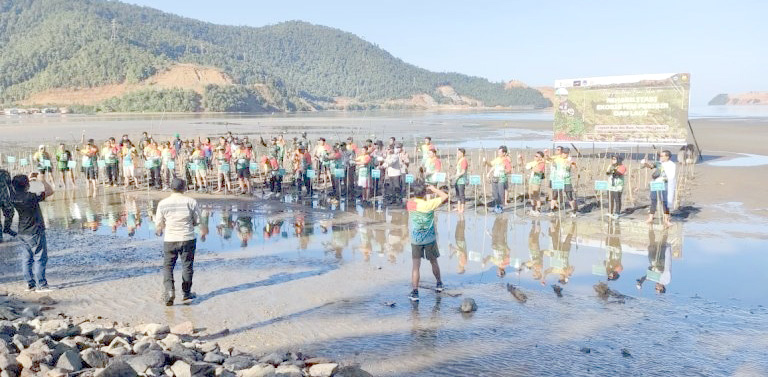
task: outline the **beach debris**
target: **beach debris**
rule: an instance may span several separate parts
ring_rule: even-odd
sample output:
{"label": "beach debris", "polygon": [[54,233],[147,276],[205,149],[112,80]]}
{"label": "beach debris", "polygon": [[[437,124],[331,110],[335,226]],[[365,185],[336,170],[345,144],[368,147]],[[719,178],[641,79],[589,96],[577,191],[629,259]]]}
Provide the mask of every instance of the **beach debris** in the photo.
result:
{"label": "beach debris", "polygon": [[507,283],[507,289],[518,302],[522,303],[526,303],[528,298],[526,294],[524,293],[517,287],[512,284]]}
{"label": "beach debris", "polygon": [[625,348],[622,348],[621,351],[622,356],[625,357],[632,357],[631,353]]}
{"label": "beach debris", "polygon": [[555,284],[551,285],[552,288],[557,297],[561,298],[563,297],[562,290],[563,290],[561,286],[557,284]]}
{"label": "beach debris", "polygon": [[464,298],[461,304],[460,309],[462,313],[469,313],[477,311],[477,305],[474,299],[470,298]]}
{"label": "beach debris", "polygon": [[392,301],[386,301],[382,303],[384,304],[382,305],[390,307],[395,307],[396,305],[396,303]]}
{"label": "beach debris", "polygon": [[588,347],[582,347],[580,350],[580,352],[587,354],[590,354],[592,351],[592,349]]}
{"label": "beach debris", "polygon": [[593,287],[599,298],[604,300],[615,299],[617,300],[611,302],[622,303],[624,303],[624,301],[631,298],[611,289],[605,282],[600,282],[594,285]]}
{"label": "beach debris", "polygon": [[[206,336],[196,335],[192,323],[186,322],[170,327],[164,324],[144,324],[132,327],[122,323],[98,323],[82,319],[76,320],[62,312],[48,317],[42,314],[31,317],[20,316],[21,312],[31,310],[23,301],[12,298],[3,303],[0,313],[9,318],[14,318],[14,322],[0,319],[0,368],[2,376],[65,376],[69,375],[109,377],[123,377],[172,375],[178,377],[187,376],[248,377],[271,375],[297,377],[348,376],[372,376],[355,366],[339,368],[339,364],[329,359],[309,356],[300,352],[274,353],[260,356],[235,347],[223,352],[217,343],[208,340]],[[215,334],[229,334],[227,329]]]}

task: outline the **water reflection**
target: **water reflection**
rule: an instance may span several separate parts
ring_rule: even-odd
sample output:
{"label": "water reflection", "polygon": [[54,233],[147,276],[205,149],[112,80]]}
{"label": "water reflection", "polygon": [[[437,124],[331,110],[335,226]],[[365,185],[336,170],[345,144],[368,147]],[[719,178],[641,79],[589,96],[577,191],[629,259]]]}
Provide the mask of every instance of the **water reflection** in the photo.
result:
{"label": "water reflection", "polygon": [[[617,221],[594,219],[538,219],[523,220],[511,214],[494,216],[437,212],[438,247],[444,252],[439,263],[456,266],[445,270],[452,285],[482,283],[486,271],[500,279],[516,279],[515,284],[530,289],[541,289],[549,284],[569,285],[592,285],[597,280],[606,280],[628,294],[635,286],[642,288],[647,280],[655,282],[655,292],[664,292],[669,288],[671,263],[682,258],[682,233],[680,224],[666,231],[627,219]],[[226,253],[236,251],[255,251],[263,255],[271,254],[285,258],[331,258],[338,261],[357,261],[406,265],[410,263],[408,221],[408,213],[402,210],[378,210],[374,207],[360,207],[334,212],[267,205],[260,201],[216,202],[201,201],[201,221],[197,230],[199,238],[198,249],[202,252]],[[45,205],[44,210],[49,225],[54,228],[110,234],[131,238],[159,240],[155,234],[152,217],[159,201],[128,194],[114,194],[95,198],[79,198],[74,195],[68,195]],[[522,264],[516,256],[528,249]],[[628,273],[633,279],[619,279]],[[209,229],[212,223],[216,230],[213,234]],[[510,267],[516,273],[508,274]]]}

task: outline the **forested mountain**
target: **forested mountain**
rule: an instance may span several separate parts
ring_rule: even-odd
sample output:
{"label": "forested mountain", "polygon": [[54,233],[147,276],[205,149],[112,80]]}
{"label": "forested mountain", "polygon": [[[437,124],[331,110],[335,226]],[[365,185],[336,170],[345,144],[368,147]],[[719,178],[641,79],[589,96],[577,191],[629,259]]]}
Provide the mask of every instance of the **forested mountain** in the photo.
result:
{"label": "forested mountain", "polygon": [[[83,89],[113,85],[145,85],[139,93],[119,93],[124,96],[100,103],[105,110],[142,109],[141,98],[150,98],[154,101],[169,96],[171,102],[193,96],[198,110],[288,110],[332,107],[341,96],[361,106],[380,106],[393,99],[411,99],[414,95],[428,94],[438,103],[496,106],[522,106],[545,107],[551,104],[537,90],[530,88],[505,88],[503,84],[456,73],[435,73],[404,62],[372,44],[341,30],[295,21],[257,28],[215,25],[166,13],[150,8],[110,1],[88,0],[0,0],[0,102],[11,103],[26,100],[38,93],[65,88]],[[204,90],[190,91],[153,88],[147,84],[151,78],[177,64],[216,68],[232,80],[223,87],[211,85]],[[440,86],[451,86],[458,95],[446,97]],[[152,104],[146,104],[146,110],[156,110]]]}

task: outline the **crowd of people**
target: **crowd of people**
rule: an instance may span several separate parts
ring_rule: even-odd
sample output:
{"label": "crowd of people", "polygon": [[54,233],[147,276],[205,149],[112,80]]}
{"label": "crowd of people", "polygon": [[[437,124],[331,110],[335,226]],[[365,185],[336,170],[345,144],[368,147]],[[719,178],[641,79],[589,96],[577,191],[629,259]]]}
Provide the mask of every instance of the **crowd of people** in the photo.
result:
{"label": "crowd of people", "polygon": [[[49,181],[66,189],[76,188],[78,177],[84,179],[88,196],[96,196],[100,186],[120,186],[174,191],[172,195],[160,202],[154,216],[159,236],[165,229],[165,300],[169,305],[174,301],[172,270],[178,257],[184,264],[183,291],[185,300],[194,299],[191,284],[195,245],[195,227],[199,224],[200,214],[195,200],[182,194],[188,190],[211,193],[236,193],[252,196],[259,187],[278,199],[284,192],[284,179],[289,178],[297,197],[313,198],[318,184],[328,196],[330,202],[338,204],[342,197],[368,203],[371,198],[380,197],[382,206],[404,206],[408,210],[413,263],[411,300],[418,300],[420,259],[428,259],[437,282],[436,291],[442,290],[434,221],[434,211],[449,200],[453,190],[457,212],[462,213],[466,207],[466,188],[479,180],[490,185],[493,202],[484,204],[500,214],[510,199],[510,185],[527,173],[527,197],[530,202],[530,216],[540,216],[545,200],[549,200],[549,215],[559,214],[567,202],[572,217],[577,217],[578,209],[573,180],[578,164],[566,146],[535,152],[531,161],[525,161],[523,154],[512,157],[506,146],[499,146],[492,161],[482,157],[480,174],[470,175],[470,165],[465,148],[456,148],[455,172],[447,172],[432,138],[426,137],[412,155],[392,136],[387,143],[369,139],[358,145],[352,137],[332,144],[322,137],[312,142],[305,133],[288,143],[282,135],[253,142],[248,136],[236,137],[230,131],[213,143],[210,138],[182,139],[178,133],[168,141],[156,140],[145,131],[136,144],[125,134],[119,139],[109,138],[98,147],[93,139],[83,140],[74,152],[61,143],[52,157],[43,144],[31,158],[36,171],[28,176],[19,173],[13,177],[5,170],[0,170],[0,205],[4,216],[3,233],[17,235],[10,229],[15,210],[19,215],[18,235],[23,245],[24,274],[30,290],[48,290],[45,274],[47,251],[44,224],[38,203],[54,193]],[[652,222],[658,206],[663,212],[663,223],[669,227],[669,201],[674,195],[675,164],[670,159],[672,154],[667,150],[660,152],[658,161],[641,160],[641,167],[653,169],[650,202],[648,223]],[[609,209],[608,215],[617,219],[622,209],[622,198],[627,170],[620,155],[613,155],[606,171]],[[42,182],[43,192],[29,192],[29,179]]]}

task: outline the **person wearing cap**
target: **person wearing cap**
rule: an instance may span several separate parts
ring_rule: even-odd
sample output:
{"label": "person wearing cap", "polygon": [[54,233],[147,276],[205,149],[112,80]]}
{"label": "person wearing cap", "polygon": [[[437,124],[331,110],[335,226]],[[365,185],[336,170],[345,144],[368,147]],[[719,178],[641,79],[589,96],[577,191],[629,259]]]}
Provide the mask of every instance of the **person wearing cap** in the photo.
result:
{"label": "person wearing cap", "polygon": [[187,186],[186,181],[175,177],[171,183],[172,194],[159,202],[154,218],[156,226],[156,234],[163,237],[164,242],[163,251],[164,258],[163,289],[163,300],[166,306],[173,305],[175,298],[175,290],[173,272],[177,260],[181,258],[182,268],[182,286],[183,300],[187,302],[197,297],[192,291],[193,266],[196,247],[195,227],[200,223],[200,211],[196,200],[184,195]]}
{"label": "person wearing cap", "polygon": [[506,146],[503,145],[498,148],[496,157],[489,163],[483,157],[483,163],[490,168],[486,174],[489,178],[490,176],[494,207],[494,212],[499,213],[503,212],[506,178],[510,173],[511,175],[512,167],[510,161],[507,157],[508,150]]}
{"label": "person wearing cap", "polygon": [[627,169],[623,162],[623,157],[621,156],[615,155],[611,157],[611,163],[606,172],[609,178],[609,183],[610,185],[608,190],[609,208],[609,214],[612,218],[617,219],[621,213],[622,203],[622,194],[624,187],[625,176]]}
{"label": "person wearing cap", "polygon": [[82,165],[85,170],[87,191],[87,195],[95,197],[97,192],[98,174],[97,162],[99,151],[94,143],[94,139],[89,139],[86,144],[80,151],[82,158]]}
{"label": "person wearing cap", "polygon": [[175,133],[174,135],[174,139],[172,143],[172,145],[175,151],[175,154],[178,155],[178,154],[182,148],[183,144],[183,142],[181,138],[179,133]]}
{"label": "person wearing cap", "polygon": [[556,189],[552,188],[552,193],[550,206],[552,211],[559,207],[559,200],[564,199],[560,196],[566,196],[572,211],[569,217],[575,217],[578,209],[574,194],[572,183],[572,170],[576,165],[569,155],[570,149],[566,147],[560,147],[560,154],[547,159],[552,162],[551,181],[563,181],[563,189]]}
{"label": "person wearing cap", "polygon": [[[36,163],[37,169],[39,173],[42,180],[46,180],[46,173],[52,173],[52,167],[50,154],[46,150],[45,145],[39,145],[37,152],[33,154],[32,160]],[[55,175],[53,178],[55,184]]]}

